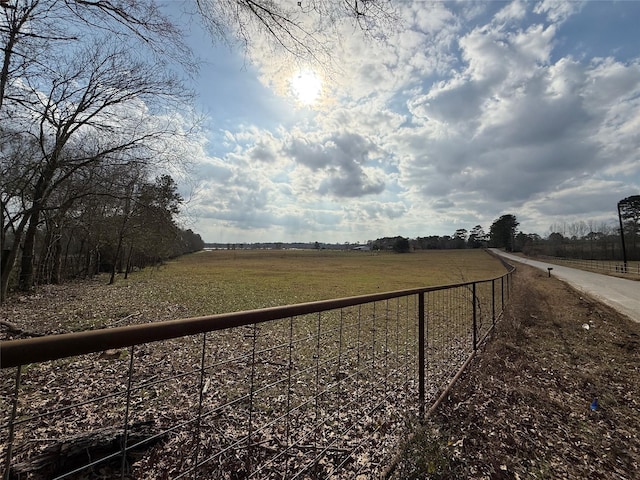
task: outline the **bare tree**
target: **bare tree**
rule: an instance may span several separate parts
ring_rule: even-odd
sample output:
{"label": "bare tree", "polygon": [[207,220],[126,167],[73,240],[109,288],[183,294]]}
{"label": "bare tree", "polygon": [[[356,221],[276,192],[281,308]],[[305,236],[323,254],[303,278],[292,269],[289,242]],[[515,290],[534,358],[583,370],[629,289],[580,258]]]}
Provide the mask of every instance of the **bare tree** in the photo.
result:
{"label": "bare tree", "polygon": [[46,60],[56,56],[56,53],[72,44],[80,44],[95,35],[107,35],[114,41],[138,50],[142,49],[151,53],[156,63],[176,62],[189,71],[194,72],[196,68],[190,51],[184,43],[182,32],[162,11],[153,0],[142,1],[136,0],[6,0],[0,10],[0,39],[3,49],[3,59],[0,74],[0,110],[9,94],[9,87],[25,78],[36,76],[54,67]]}
{"label": "bare tree", "polygon": [[[96,44],[81,49],[68,60],[60,60],[52,76],[25,83],[21,92],[22,124],[38,145],[37,155],[31,161],[35,166],[29,180],[21,221],[22,226],[28,218],[25,231],[16,228],[11,255],[16,256],[18,245],[23,241],[20,275],[20,289],[27,290],[32,287],[34,279],[33,259],[36,236],[43,211],[61,207],[53,201],[58,189],[80,171],[94,169],[105,163],[115,163],[126,169],[136,163],[154,162],[157,154],[153,149],[154,142],[172,134],[171,125],[154,123],[154,119],[146,110],[151,104],[157,108],[175,109],[177,104],[173,103],[183,92],[180,83],[161,67],[138,60],[128,52],[108,43]],[[5,292],[8,272],[2,271],[3,288]],[[8,271],[13,264],[10,256],[7,261]]]}
{"label": "bare tree", "polygon": [[215,38],[229,41],[230,37],[238,39],[246,47],[258,37],[264,37],[276,47],[299,59],[323,62],[331,56],[324,39],[328,36],[335,36],[337,26],[344,22],[350,22],[358,29],[372,36],[382,34],[389,26],[397,22],[392,2],[381,0],[318,0],[286,1],[262,0],[197,0],[197,7],[205,25]]}
{"label": "bare tree", "polygon": [[[39,228],[45,223],[46,240],[40,249],[40,257],[47,257],[46,276],[57,277],[62,254],[63,226],[75,224],[68,215],[108,208],[103,203],[88,201],[91,196],[102,195],[127,200],[127,194],[103,191],[96,182],[111,165],[129,171],[135,165],[150,165],[162,157],[162,141],[176,133],[169,124],[159,123],[149,110],[165,111],[178,106],[171,101],[184,96],[180,83],[169,73],[172,62],[189,71],[195,70],[191,55],[184,45],[180,30],[162,11],[155,0],[4,0],[0,10],[0,42],[3,48],[2,67],[0,74],[0,166],[3,174],[0,194],[2,267],[0,289],[0,302],[5,298],[10,275],[21,251],[19,285],[24,291],[33,287],[35,276],[34,259]],[[333,31],[345,21],[370,34],[393,17],[391,3],[384,0],[311,0],[278,2],[271,0],[197,0],[196,7],[208,29],[218,37],[236,37],[246,44],[263,34],[275,45],[298,58],[320,60],[327,54],[322,34]],[[87,232],[85,248],[89,259],[89,244],[98,252],[103,233]],[[78,209],[79,198],[84,200],[83,208]]]}
{"label": "bare tree", "polygon": [[[0,42],[3,48],[2,65],[0,72],[0,163],[3,175],[0,193],[2,267],[0,289],[0,302],[6,297],[8,281],[20,248],[24,241],[21,284],[24,289],[33,283],[33,242],[43,213],[62,207],[55,204],[56,192],[79,170],[108,159],[113,152],[124,150],[141,155],[141,145],[167,128],[157,125],[152,133],[146,120],[130,106],[179,91],[178,82],[165,73],[167,62],[173,61],[190,71],[194,70],[191,54],[183,43],[181,32],[159,8],[154,0],[5,0],[0,7]],[[146,51],[154,60],[147,64],[125,51],[134,52]],[[107,33],[110,40],[99,52],[91,42]],[[108,116],[120,121],[122,128],[109,123]],[[24,145],[37,148],[26,153]],[[84,143],[84,152],[74,147]],[[129,113],[122,109],[125,104],[130,105]],[[105,142],[106,133],[114,140]],[[151,151],[143,155],[150,159]]]}

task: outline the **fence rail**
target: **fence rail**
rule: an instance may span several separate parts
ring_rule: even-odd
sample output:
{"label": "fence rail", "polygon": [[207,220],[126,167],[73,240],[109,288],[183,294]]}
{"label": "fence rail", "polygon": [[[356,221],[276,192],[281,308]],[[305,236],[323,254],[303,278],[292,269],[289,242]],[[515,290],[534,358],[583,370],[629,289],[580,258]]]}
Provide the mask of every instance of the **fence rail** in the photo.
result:
{"label": "fence rail", "polygon": [[511,266],[504,276],[483,281],[408,290],[203,317],[4,342],[0,349],[0,435],[5,479],[74,478],[203,478],[242,479],[372,478],[380,476],[410,424],[432,404],[473,355],[503,311],[510,292]]}
{"label": "fence rail", "polygon": [[583,259],[560,257],[556,257],[539,255],[532,258],[540,259],[547,262],[595,272],[599,273],[612,274],[619,276],[634,278],[640,277],[640,261],[628,261],[625,265],[624,261]]}

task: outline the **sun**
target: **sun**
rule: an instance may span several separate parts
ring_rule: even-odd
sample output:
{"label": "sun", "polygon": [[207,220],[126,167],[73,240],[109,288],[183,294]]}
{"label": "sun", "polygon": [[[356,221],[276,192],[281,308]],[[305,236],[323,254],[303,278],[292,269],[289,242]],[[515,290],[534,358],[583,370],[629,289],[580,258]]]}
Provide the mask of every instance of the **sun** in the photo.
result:
{"label": "sun", "polygon": [[292,93],[301,104],[308,106],[313,105],[319,98],[322,91],[322,82],[319,76],[315,72],[308,70],[301,70],[294,74],[291,80],[291,89]]}

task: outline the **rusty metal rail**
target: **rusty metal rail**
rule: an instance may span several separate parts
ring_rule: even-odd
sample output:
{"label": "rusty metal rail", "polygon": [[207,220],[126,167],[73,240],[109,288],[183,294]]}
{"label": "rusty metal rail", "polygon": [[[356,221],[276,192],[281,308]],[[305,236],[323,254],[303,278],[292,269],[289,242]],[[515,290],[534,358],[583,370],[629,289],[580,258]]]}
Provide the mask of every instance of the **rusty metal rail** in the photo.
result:
{"label": "rusty metal rail", "polygon": [[[218,315],[5,342],[0,345],[0,445],[5,478],[86,478],[87,473],[113,478],[347,478],[380,476],[413,417],[423,415],[466,365],[502,313],[509,296],[512,266],[505,275],[489,280],[368,295]],[[116,358],[102,361],[97,354],[106,350],[118,350]]]}
{"label": "rusty metal rail", "polygon": [[153,342],[262,323],[284,318],[299,316],[414,295],[420,293],[435,291],[467,285],[467,283],[389,292],[283,306],[198,317],[153,323],[79,332],[3,342],[0,351],[0,367],[5,368],[97,352]]}

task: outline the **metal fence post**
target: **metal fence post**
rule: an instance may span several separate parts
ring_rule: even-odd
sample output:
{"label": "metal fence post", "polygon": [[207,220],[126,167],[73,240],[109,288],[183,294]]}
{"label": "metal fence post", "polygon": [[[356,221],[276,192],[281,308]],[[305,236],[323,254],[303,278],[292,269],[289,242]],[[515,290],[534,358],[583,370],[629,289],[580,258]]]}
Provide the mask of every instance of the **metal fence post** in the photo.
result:
{"label": "metal fence post", "polygon": [[12,407],[9,425],[5,463],[5,474],[4,476],[5,480],[9,480],[11,477],[11,463],[15,426],[15,422],[17,411],[19,391],[21,380],[22,365],[18,365],[16,372],[15,387],[12,402]]}
{"label": "metal fence post", "polygon": [[473,317],[472,316],[473,322],[473,331],[472,336],[473,350],[476,351],[477,349],[477,316],[476,293],[476,284],[475,281],[472,285]]}
{"label": "metal fence post", "polygon": [[130,354],[128,374],[127,381],[126,402],[124,417],[123,434],[123,438],[121,448],[122,453],[121,466],[121,474],[120,476],[121,480],[125,479],[125,473],[127,465],[127,447],[129,431],[129,418],[131,403],[131,394],[133,371],[135,349],[135,345],[130,347]]}
{"label": "metal fence post", "polygon": [[425,305],[424,292],[418,292],[418,322],[419,346],[418,359],[419,381],[419,411],[421,420],[424,416],[425,410]]}
{"label": "metal fence post", "polygon": [[505,295],[507,300],[508,300],[509,296],[509,292],[510,276],[511,275],[507,274],[506,279]]}
{"label": "metal fence post", "polygon": [[245,465],[246,467],[247,475],[250,475],[252,467],[252,446],[253,426],[255,385],[256,367],[256,350],[257,346],[258,324],[254,322],[253,326],[252,343],[252,348],[251,355],[248,356],[251,362],[250,373],[249,411],[248,422],[247,448]]}
{"label": "metal fence post", "polygon": [[496,317],[495,310],[495,279],[492,279],[491,283],[492,287],[492,324],[495,328]]}
{"label": "metal fence post", "polygon": [[195,439],[191,442],[195,441],[195,446],[193,458],[194,465],[193,466],[193,478],[197,480],[197,474],[199,458],[200,444],[200,437],[202,418],[203,404],[205,391],[206,359],[207,332],[203,333],[200,366],[199,391],[199,396],[197,414],[197,420],[195,432]]}

